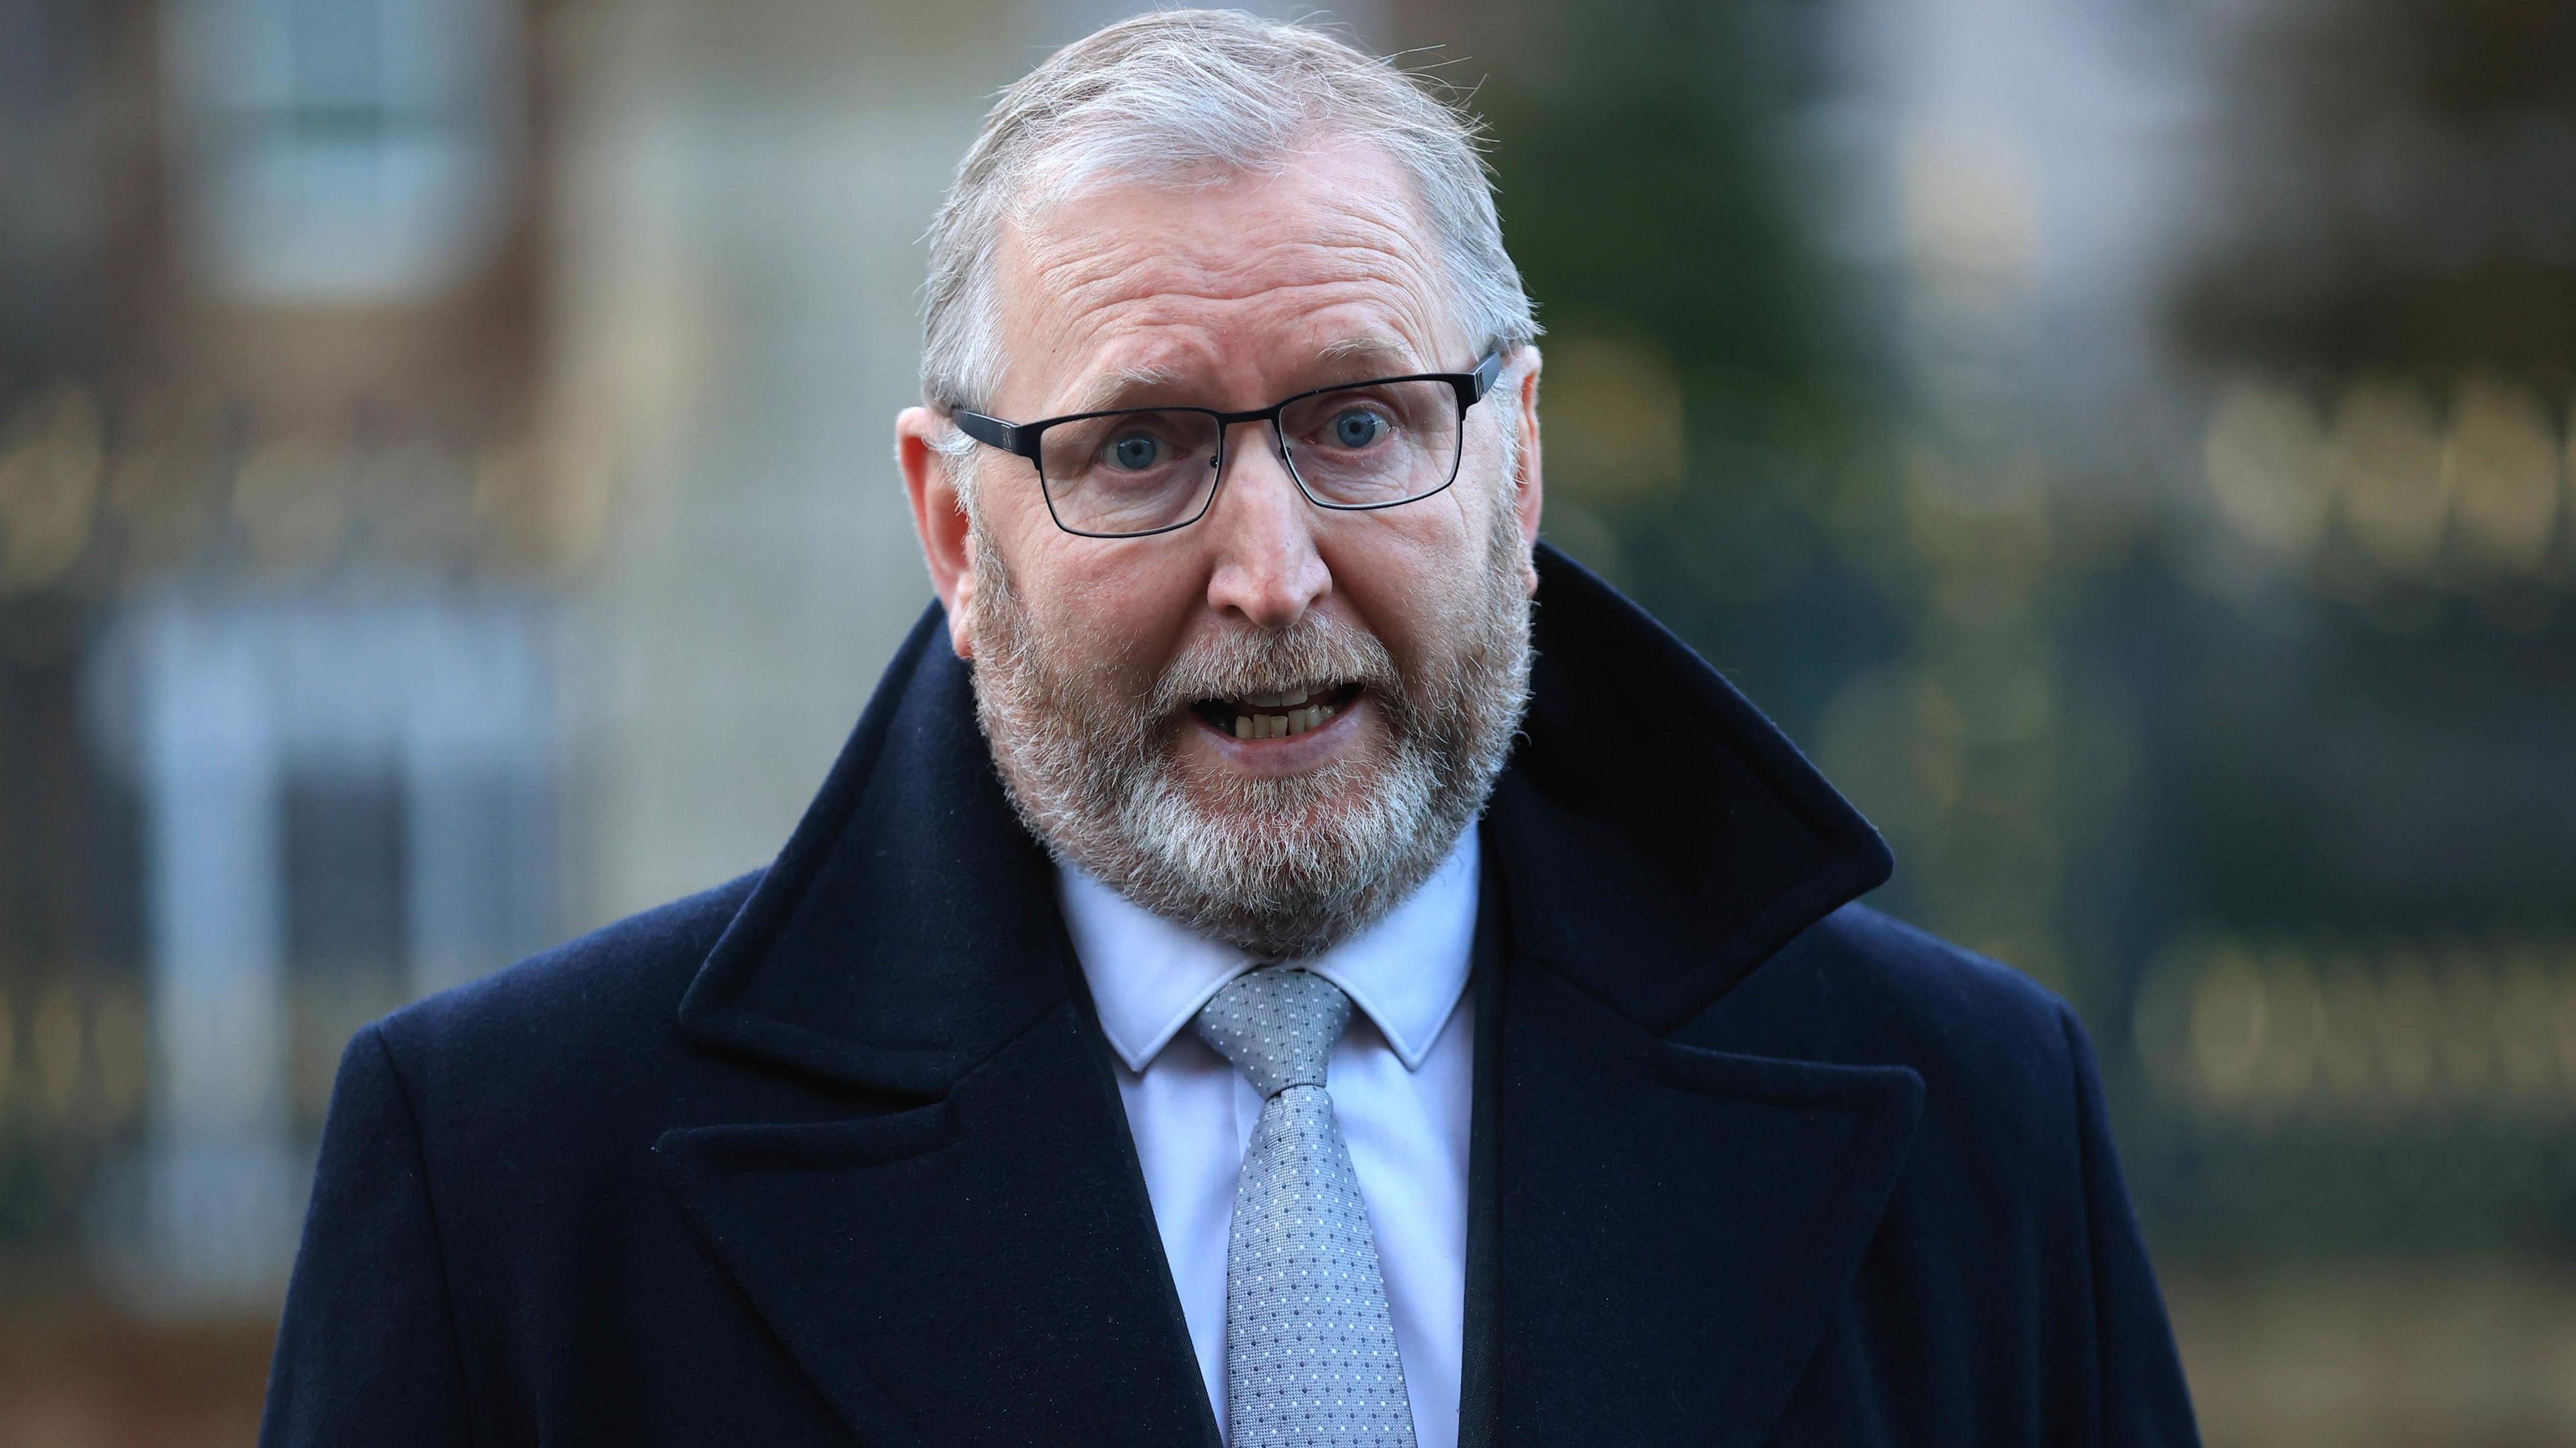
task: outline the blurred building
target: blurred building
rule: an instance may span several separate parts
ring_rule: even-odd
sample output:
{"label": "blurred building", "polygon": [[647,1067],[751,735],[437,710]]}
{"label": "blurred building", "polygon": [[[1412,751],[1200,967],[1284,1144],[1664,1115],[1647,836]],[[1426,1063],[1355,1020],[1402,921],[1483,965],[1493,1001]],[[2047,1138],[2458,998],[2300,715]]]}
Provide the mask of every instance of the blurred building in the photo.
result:
{"label": "blurred building", "polygon": [[340,1041],[365,1018],[546,940],[558,923],[554,631],[582,497],[534,466],[544,270],[527,19],[508,4],[228,2],[9,7],[10,162],[0,439],[0,733],[14,766],[2,775],[0,1039],[0,1160],[10,1245],[83,1241],[89,1268],[142,1309],[189,1310],[269,1302],[299,1220],[305,1161]]}
{"label": "blurred building", "polygon": [[[1506,230],[1543,308],[1551,534],[1649,603],[1781,721],[1892,838],[1900,870],[1881,902],[2063,990],[2101,1043],[2128,1159],[2215,1442],[2534,1443],[2576,1440],[2576,1134],[2576,667],[2576,8],[2550,0],[2445,7],[2337,0],[2194,9],[2116,0],[1762,0],[1740,6],[1416,0],[1338,14],[1376,49],[1429,46],[1493,124]],[[365,1019],[611,918],[757,867],[784,837],[926,591],[889,457],[891,415],[913,398],[921,230],[988,96],[1049,49],[1129,7],[1092,0],[867,6],[806,0],[0,0],[0,1126],[0,1441],[21,1437],[12,1394],[63,1382],[115,1404],[138,1327],[272,1312],[337,1049]],[[8,1325],[69,1303],[109,1324],[48,1357]]]}
{"label": "blurred building", "polygon": [[757,866],[782,838],[925,590],[888,462],[891,413],[912,394],[916,237],[1007,50],[841,6],[779,7],[767,21],[691,5],[520,5],[514,0],[187,0],[109,5],[22,0],[0,8],[9,205],[0,223],[0,791],[0,1249],[38,1280],[90,1281],[145,1315],[269,1311],[282,1284],[337,1051],[355,1027],[412,997],[484,973],[573,931]]}

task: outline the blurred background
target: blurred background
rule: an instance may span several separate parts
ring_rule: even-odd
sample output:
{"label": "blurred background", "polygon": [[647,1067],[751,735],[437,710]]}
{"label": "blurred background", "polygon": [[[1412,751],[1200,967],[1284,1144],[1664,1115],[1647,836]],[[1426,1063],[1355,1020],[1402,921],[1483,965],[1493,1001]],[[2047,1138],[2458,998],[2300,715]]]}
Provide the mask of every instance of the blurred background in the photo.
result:
{"label": "blurred background", "polygon": [[[1370,48],[1431,66],[1490,118],[1508,240],[1543,308],[1551,533],[1670,621],[1788,729],[1891,837],[1900,864],[1879,904],[2024,969],[2077,1003],[2101,1047],[2126,1157],[2212,1444],[2576,1444],[2576,2],[2551,0],[1362,0],[1329,16]],[[913,398],[921,231],[992,90],[1124,7],[1085,0],[0,0],[0,1442],[28,1447],[249,1442],[333,1063],[353,1028],[408,999],[761,862],[782,841],[927,591],[889,457],[891,416]]]}

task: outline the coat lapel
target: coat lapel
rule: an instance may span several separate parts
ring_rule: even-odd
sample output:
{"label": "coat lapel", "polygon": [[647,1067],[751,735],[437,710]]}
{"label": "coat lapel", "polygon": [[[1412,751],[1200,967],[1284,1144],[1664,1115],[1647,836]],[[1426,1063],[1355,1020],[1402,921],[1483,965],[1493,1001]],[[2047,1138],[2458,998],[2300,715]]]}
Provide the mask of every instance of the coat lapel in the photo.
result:
{"label": "coat lapel", "polygon": [[1705,1051],[1653,1038],[1556,973],[1525,958],[1510,981],[1503,1046],[1499,1407],[1503,1444],[1763,1443],[1842,1300],[1902,1162],[1921,1108],[1921,1079],[1904,1067],[1830,1065]]}
{"label": "coat lapel", "polygon": [[759,1068],[778,1104],[765,1118],[676,1128],[655,1146],[665,1181],[765,1321],[851,1427],[870,1445],[1128,1441],[1216,1445],[1217,1437],[1108,1063],[1057,916],[1050,865],[1011,815],[974,722],[968,682],[934,608],[911,635],[807,816],[710,956],[680,1009],[681,1031],[704,1048]]}
{"label": "coat lapel", "polygon": [[884,1116],[818,1123],[717,1126],[672,1132],[657,1148],[689,1212],[780,1339],[869,1445],[981,1445],[1127,1441],[1215,1446],[1214,1427],[1114,1097],[1103,1102],[1096,1044],[1068,1000],[966,1076],[941,1101]]}
{"label": "coat lapel", "polygon": [[1560,556],[1544,556],[1539,660],[1528,732],[1490,811],[1487,833],[1508,897],[1512,963],[1504,978],[1494,1131],[1496,1429],[1501,1444],[1763,1443],[1838,1310],[1903,1164],[1922,1106],[1922,1079],[1908,1067],[1804,1060],[1785,1037],[1754,1037],[1770,1054],[1700,1050],[1668,1038],[1724,998],[1792,937],[1886,876],[1889,858],[1874,832],[1736,692],[1662,629]]}

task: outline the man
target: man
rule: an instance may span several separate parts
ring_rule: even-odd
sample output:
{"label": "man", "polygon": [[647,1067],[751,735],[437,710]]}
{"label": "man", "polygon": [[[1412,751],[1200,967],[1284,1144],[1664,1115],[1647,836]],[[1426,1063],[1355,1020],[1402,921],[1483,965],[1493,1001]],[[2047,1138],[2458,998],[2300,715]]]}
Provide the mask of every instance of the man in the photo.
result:
{"label": "man", "polygon": [[1232,1444],[2173,1444],[2194,1436],[2169,1333],[2120,1182],[2087,1039],[2065,1004],[2023,979],[1850,903],[1889,872],[1879,838],[1738,695],[1664,631],[1537,539],[1542,487],[1536,334],[1465,122],[1402,74],[1307,29],[1179,11],[1116,24],[1054,56],[997,103],[933,229],[923,405],[898,420],[898,456],[938,600],[904,646],[810,811],[772,867],[399,1013],[359,1034],[343,1063],[270,1391],[269,1443]]}

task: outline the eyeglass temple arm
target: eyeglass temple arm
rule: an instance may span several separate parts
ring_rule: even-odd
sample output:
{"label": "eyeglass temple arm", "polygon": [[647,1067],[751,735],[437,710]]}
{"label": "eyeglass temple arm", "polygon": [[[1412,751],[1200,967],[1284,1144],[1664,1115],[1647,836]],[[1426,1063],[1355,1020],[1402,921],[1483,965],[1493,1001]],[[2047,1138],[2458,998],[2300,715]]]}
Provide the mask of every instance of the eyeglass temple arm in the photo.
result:
{"label": "eyeglass temple arm", "polygon": [[1489,353],[1473,370],[1457,381],[1462,411],[1488,394],[1498,378],[1504,361],[1502,351],[1498,349]]}
{"label": "eyeglass temple arm", "polygon": [[952,412],[952,419],[960,431],[973,440],[1034,460],[1039,456],[1038,430],[1014,425],[986,415],[961,409]]}

